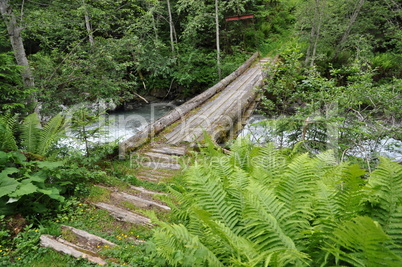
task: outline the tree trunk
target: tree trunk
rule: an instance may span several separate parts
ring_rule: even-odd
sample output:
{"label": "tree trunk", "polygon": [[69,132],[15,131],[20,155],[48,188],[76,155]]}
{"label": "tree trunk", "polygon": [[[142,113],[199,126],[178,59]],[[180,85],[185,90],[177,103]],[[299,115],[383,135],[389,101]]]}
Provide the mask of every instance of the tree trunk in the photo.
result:
{"label": "tree trunk", "polygon": [[220,53],[220,45],[219,26],[219,1],[217,0],[215,0],[215,13],[216,31],[216,40],[217,58],[217,64],[219,80],[221,80],[221,74]]}
{"label": "tree trunk", "polygon": [[93,32],[91,23],[90,22],[90,18],[88,13],[87,8],[85,1],[85,0],[82,1],[84,8],[84,14],[86,29],[88,34],[88,38],[91,46],[95,45],[94,44]]}
{"label": "tree trunk", "polygon": [[11,7],[9,4],[9,0],[0,0],[0,12],[5,23],[10,40],[14,53],[17,64],[23,67],[22,75],[23,81],[25,87],[33,87],[35,86],[33,77],[25,51],[21,35],[21,31],[24,29],[18,25],[16,17],[12,11]]}
{"label": "tree trunk", "polygon": [[366,0],[358,0],[357,6],[355,10],[349,20],[349,22],[347,26],[347,28],[344,33],[341,40],[338,45],[335,54],[335,58],[337,58],[341,49],[342,45],[347,39],[350,34],[351,29],[356,20],[365,1]]}
{"label": "tree trunk", "polygon": [[314,11],[314,15],[312,23],[309,44],[309,46],[307,50],[305,62],[306,66],[309,62],[311,67],[312,65],[313,67],[315,61],[318,43],[320,37],[320,33],[321,27],[323,20],[326,1],[324,0],[315,0]]}
{"label": "tree trunk", "polygon": [[167,4],[169,20],[170,32],[170,36],[171,48],[173,55],[175,51],[174,40],[174,28],[172,16],[170,2],[170,0],[167,0]]}

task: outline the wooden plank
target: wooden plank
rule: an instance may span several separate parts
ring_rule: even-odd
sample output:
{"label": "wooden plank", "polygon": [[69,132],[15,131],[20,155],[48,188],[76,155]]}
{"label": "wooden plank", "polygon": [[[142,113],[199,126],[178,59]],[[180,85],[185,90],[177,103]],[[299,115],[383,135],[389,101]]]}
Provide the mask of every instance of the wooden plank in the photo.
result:
{"label": "wooden plank", "polygon": [[131,188],[144,194],[153,195],[168,195],[165,193],[161,192],[153,191],[146,189],[143,187],[138,187],[130,185],[130,189]]}
{"label": "wooden plank", "polygon": [[160,153],[172,155],[183,156],[187,153],[187,148],[185,147],[164,146],[159,146],[157,147],[152,147],[150,150],[150,151]]}
{"label": "wooden plank", "polygon": [[177,126],[170,132],[164,136],[169,144],[177,144],[183,142],[192,142],[188,140],[198,139],[203,133],[203,129],[208,130],[211,126],[212,123],[228,110],[227,105],[229,103],[237,100],[242,93],[241,86],[254,78],[256,73],[259,73],[259,69],[255,67],[249,69],[240,77],[239,77],[226,88],[218,97],[202,106],[198,111],[185,121]]}
{"label": "wooden plank", "polygon": [[137,178],[141,180],[145,180],[153,182],[157,182],[156,183],[163,179],[171,178],[174,175],[171,173],[163,172],[153,169],[143,169],[137,173],[136,176]]}
{"label": "wooden plank", "polygon": [[107,210],[110,214],[118,220],[135,224],[146,224],[150,225],[152,221],[148,218],[123,209],[119,207],[112,205],[100,202],[97,203],[93,203],[95,206],[101,209]]}
{"label": "wooden plank", "polygon": [[258,58],[259,54],[260,53],[256,52],[242,65],[238,69],[228,76],[223,79],[212,87],[188,101],[180,106],[173,110],[168,114],[159,119],[155,122],[145,127],[144,129],[120,144],[120,151],[124,152],[135,149],[141,146],[147,142],[166,127],[172,124],[181,119],[190,111],[198,107],[217,93],[221,91],[234,80],[250,67],[253,62]]}
{"label": "wooden plank", "polygon": [[145,167],[156,169],[177,170],[180,170],[181,168],[180,164],[173,163],[161,162],[156,162],[150,161],[152,162],[144,162],[141,164]]}
{"label": "wooden plank", "polygon": [[108,246],[113,247],[117,245],[107,240],[100,237],[87,232],[70,226],[62,225],[61,228],[63,232],[67,231],[69,233],[73,234],[75,239],[74,241],[79,245],[85,248],[95,250],[100,247]]}
{"label": "wooden plank", "polygon": [[148,159],[150,161],[157,161],[171,163],[176,163],[178,162],[176,157],[171,155],[161,154],[163,153],[150,152],[146,152],[142,154],[142,158]]}
{"label": "wooden plank", "polygon": [[[96,256],[94,256],[90,255],[79,250],[80,249],[76,246],[70,246],[68,241],[64,240],[61,239],[57,240],[53,237],[49,235],[41,235],[40,238],[40,245],[43,247],[48,247],[65,254],[70,255],[76,258],[83,258],[95,263],[99,265],[104,265],[108,263],[101,258]],[[62,242],[59,241],[62,240]]]}
{"label": "wooden plank", "polygon": [[258,65],[251,68],[223,91],[218,97],[204,105],[198,112],[181,124],[177,126],[170,132],[164,136],[169,144],[177,144],[185,142],[190,143],[201,140],[203,137],[203,131],[213,135],[222,135],[217,131],[224,132],[238,120],[237,116],[241,117],[242,113],[253,99],[256,93],[253,89],[263,78],[261,67]]}
{"label": "wooden plank", "polygon": [[144,199],[137,196],[132,195],[122,192],[114,192],[110,195],[114,198],[120,201],[127,201],[131,203],[140,208],[158,208],[166,210],[171,210],[171,208],[165,205],[160,204],[154,201]]}

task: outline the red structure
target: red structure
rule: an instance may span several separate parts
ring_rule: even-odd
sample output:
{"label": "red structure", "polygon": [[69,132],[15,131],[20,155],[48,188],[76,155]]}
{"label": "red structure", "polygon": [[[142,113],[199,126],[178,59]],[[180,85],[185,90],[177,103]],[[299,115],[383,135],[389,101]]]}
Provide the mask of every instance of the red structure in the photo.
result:
{"label": "red structure", "polygon": [[234,21],[239,20],[250,19],[254,18],[254,14],[250,14],[248,15],[234,16],[225,18],[226,21]]}

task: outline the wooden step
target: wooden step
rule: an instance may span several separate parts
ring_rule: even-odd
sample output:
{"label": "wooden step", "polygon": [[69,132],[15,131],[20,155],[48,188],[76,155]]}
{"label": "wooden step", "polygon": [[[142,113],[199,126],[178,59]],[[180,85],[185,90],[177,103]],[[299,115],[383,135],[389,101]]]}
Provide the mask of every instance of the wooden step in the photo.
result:
{"label": "wooden step", "polygon": [[143,188],[145,187],[140,187],[132,186],[131,184],[130,188],[140,192],[144,194],[153,195],[168,195],[165,193],[161,192],[153,191]]}
{"label": "wooden step", "polygon": [[136,177],[141,180],[145,180],[157,183],[161,181],[162,180],[167,179],[172,177],[172,174],[167,173],[163,173],[155,170],[144,170],[137,173]]}
{"label": "wooden step", "polygon": [[167,210],[172,210],[168,206],[160,204],[154,201],[143,199],[137,196],[132,195],[122,192],[113,192],[111,195],[113,198],[119,201],[127,201],[133,204],[137,207],[142,208],[157,208]]}
{"label": "wooden step", "polygon": [[165,172],[161,172],[154,169],[144,169],[142,170],[136,174],[136,177],[141,180],[144,180],[157,183],[164,179],[172,178],[171,177],[175,174]]}
{"label": "wooden step", "polygon": [[48,247],[60,252],[70,255],[76,258],[84,258],[99,265],[104,265],[108,263],[96,254],[98,253],[83,249],[63,239],[59,238],[55,238],[49,235],[41,235],[40,238],[40,245],[43,247]]}
{"label": "wooden step", "polygon": [[149,161],[151,162],[144,162],[141,164],[145,167],[155,169],[176,170],[180,170],[181,168],[180,164],[175,163],[159,162]]}
{"label": "wooden step", "polygon": [[161,162],[172,163],[177,164],[178,161],[176,156],[171,156],[173,155],[159,153],[153,152],[146,152],[142,154],[142,158],[149,161]]}
{"label": "wooden step", "polygon": [[135,224],[144,224],[151,225],[151,220],[148,218],[144,216],[131,212],[119,207],[112,205],[100,202],[92,204],[99,208],[103,209],[109,212],[109,214],[118,220]]}
{"label": "wooden step", "polygon": [[107,240],[95,235],[91,234],[87,232],[70,226],[63,225],[61,226],[62,234],[70,236],[73,235],[72,239],[73,239],[76,244],[83,248],[90,250],[99,250],[99,248],[102,248],[106,246],[113,247],[117,245]]}
{"label": "wooden step", "polygon": [[174,146],[167,146],[169,145],[164,146],[160,145],[161,146],[153,147],[149,150],[157,153],[161,153],[170,155],[183,156],[187,153],[187,149],[186,147]]}

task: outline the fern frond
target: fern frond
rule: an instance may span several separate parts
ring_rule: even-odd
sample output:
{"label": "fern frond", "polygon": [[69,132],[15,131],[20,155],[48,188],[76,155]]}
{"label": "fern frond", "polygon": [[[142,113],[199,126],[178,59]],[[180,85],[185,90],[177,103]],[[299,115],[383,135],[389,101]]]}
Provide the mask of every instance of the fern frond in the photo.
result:
{"label": "fern frond", "polygon": [[50,120],[41,130],[39,134],[38,140],[38,144],[36,153],[42,155],[44,155],[48,153],[50,148],[61,138],[62,138],[65,130],[66,122],[64,116],[59,113]]}
{"label": "fern frond", "polygon": [[21,127],[21,136],[22,142],[21,142],[24,149],[28,152],[35,153],[37,152],[38,138],[38,137],[40,130],[41,125],[37,114],[36,113],[32,113],[25,118]]}
{"label": "fern frond", "polygon": [[10,150],[14,151],[18,149],[14,133],[16,126],[16,116],[3,116],[1,117],[0,118],[0,135],[1,143],[0,150]]}
{"label": "fern frond", "polygon": [[227,200],[227,193],[220,178],[211,174],[209,169],[204,166],[197,166],[191,170],[188,177],[189,185],[192,194],[196,197],[197,203],[193,203],[198,207],[201,208],[208,212],[214,219],[224,222],[229,228],[234,229],[239,221],[239,217],[235,207]]}
{"label": "fern frond", "polygon": [[278,198],[293,215],[296,219],[306,221],[306,222],[312,218],[312,209],[313,197],[316,185],[317,178],[315,175],[317,171],[313,166],[314,164],[314,159],[309,158],[308,154],[302,154],[302,155],[295,157],[288,165],[284,174],[282,174],[275,189],[276,194]]}
{"label": "fern frond", "polygon": [[252,168],[252,164],[250,160],[251,159],[253,158],[251,154],[253,153],[254,144],[248,139],[243,138],[239,138],[241,139],[237,139],[232,145],[231,148],[231,152],[230,156],[231,166],[236,166],[246,171],[250,170]]}
{"label": "fern frond", "polygon": [[359,214],[360,214],[363,209],[361,203],[364,197],[364,193],[363,186],[366,182],[361,178],[365,173],[362,168],[356,165],[350,165],[342,164],[325,170],[325,174],[320,181],[316,182],[318,187],[314,204],[316,223],[323,227],[328,227],[327,230],[332,229],[340,220],[349,220]]}
{"label": "fern frond", "polygon": [[214,253],[201,243],[197,236],[194,236],[188,232],[185,226],[181,225],[173,225],[163,224],[163,229],[156,229],[153,238],[154,242],[158,244],[157,249],[157,253],[168,261],[171,266],[224,266],[215,255]]}
{"label": "fern frond", "polygon": [[371,212],[374,219],[380,223],[386,233],[390,236],[397,246],[399,246],[398,251],[399,255],[402,255],[402,224],[401,226],[402,218],[402,166],[388,159],[382,158],[377,168],[371,174],[368,181],[369,197],[366,198],[368,203],[372,206]]}
{"label": "fern frond", "polygon": [[248,234],[248,238],[254,242],[256,247],[260,252],[269,251],[273,252],[282,249],[296,249],[296,246],[292,239],[288,234],[291,230],[292,225],[287,224],[288,228],[284,228],[288,219],[290,218],[289,210],[275,196],[273,190],[261,189],[257,184],[253,184],[244,194],[246,204],[243,215],[247,222],[245,230]]}
{"label": "fern frond", "polygon": [[224,224],[218,221],[213,220],[208,214],[201,210],[195,211],[195,215],[208,229],[208,234],[202,239],[209,239],[209,245],[216,255],[226,255],[225,259],[227,264],[231,262],[236,262],[240,265],[246,262],[250,262],[252,258],[256,257],[259,255],[258,251],[254,249],[254,244],[247,239],[237,233],[234,232],[228,227]]}
{"label": "fern frond", "polygon": [[349,263],[354,266],[399,266],[402,259],[396,255],[386,247],[386,244],[391,241],[388,235],[383,230],[380,225],[368,217],[357,217],[352,220],[344,222],[335,229],[331,238],[333,243],[324,249],[331,253],[335,258]]}
{"label": "fern frond", "polygon": [[267,144],[266,146],[258,149],[258,153],[252,158],[252,163],[253,169],[252,167],[251,175],[257,180],[266,186],[272,186],[272,183],[285,172],[286,164],[286,160],[272,144]]}

